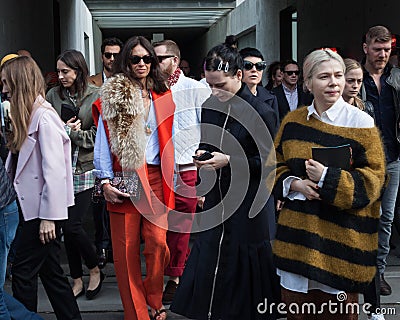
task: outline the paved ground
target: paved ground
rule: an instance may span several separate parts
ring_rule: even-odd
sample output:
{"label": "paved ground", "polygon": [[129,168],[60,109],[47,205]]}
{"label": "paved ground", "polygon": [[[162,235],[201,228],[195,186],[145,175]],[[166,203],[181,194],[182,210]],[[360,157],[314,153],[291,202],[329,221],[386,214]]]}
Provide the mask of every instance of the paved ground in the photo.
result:
{"label": "paved ground", "polygon": [[[88,300],[84,297],[78,298],[78,304],[81,311],[83,320],[123,320],[123,311],[120,299],[113,266],[112,264],[108,264],[104,270],[107,275],[100,293],[94,300]],[[387,272],[385,274],[386,279],[392,287],[393,291],[392,295],[386,297],[382,297],[382,306],[387,312],[392,314],[385,316],[386,320],[396,320],[400,319],[400,240],[396,239],[397,248],[389,255]],[[45,320],[52,320],[56,319],[42,286],[39,286],[39,312]],[[168,320],[189,319],[169,312],[168,316]],[[63,268],[67,273],[68,269],[64,256],[63,259]],[[7,291],[10,291],[11,282],[7,281],[5,287]],[[367,320],[366,315],[360,315],[359,320]],[[87,270],[84,279],[85,283],[88,283]],[[245,320],[253,320],[251,319],[242,319]],[[362,303],[362,298],[359,299]]]}

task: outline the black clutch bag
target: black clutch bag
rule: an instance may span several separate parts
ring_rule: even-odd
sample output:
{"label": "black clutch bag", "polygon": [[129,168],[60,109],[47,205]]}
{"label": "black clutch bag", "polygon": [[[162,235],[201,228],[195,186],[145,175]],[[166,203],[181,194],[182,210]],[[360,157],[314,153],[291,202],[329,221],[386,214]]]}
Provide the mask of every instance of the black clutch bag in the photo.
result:
{"label": "black clutch bag", "polygon": [[62,121],[66,122],[72,118],[74,117],[78,117],[79,112],[79,108],[71,105],[66,104],[62,104],[61,107],[61,117]]}
{"label": "black clutch bag", "polygon": [[352,154],[350,144],[345,145],[330,147],[312,147],[312,158],[325,166],[330,167],[336,167],[345,170],[349,171],[352,163]]}
{"label": "black clutch bag", "polygon": [[[137,201],[140,199],[141,191],[141,185],[139,177],[136,172],[127,173],[123,172],[114,172],[114,178],[110,180],[110,184],[117,189],[122,192],[129,194],[132,201]],[[104,199],[103,191],[100,179],[96,178],[95,182],[92,196],[93,202],[97,203],[102,199]]]}

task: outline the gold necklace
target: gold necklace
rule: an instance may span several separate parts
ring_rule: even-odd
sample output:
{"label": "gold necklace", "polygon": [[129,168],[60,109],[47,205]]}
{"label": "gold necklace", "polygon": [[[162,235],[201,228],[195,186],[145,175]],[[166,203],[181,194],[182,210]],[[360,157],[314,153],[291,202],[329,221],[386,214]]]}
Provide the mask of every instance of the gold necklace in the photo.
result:
{"label": "gold necklace", "polygon": [[[146,90],[142,90],[142,98],[144,99],[148,97],[149,97],[149,92],[146,88]],[[148,92],[144,95],[143,94],[144,91]]]}

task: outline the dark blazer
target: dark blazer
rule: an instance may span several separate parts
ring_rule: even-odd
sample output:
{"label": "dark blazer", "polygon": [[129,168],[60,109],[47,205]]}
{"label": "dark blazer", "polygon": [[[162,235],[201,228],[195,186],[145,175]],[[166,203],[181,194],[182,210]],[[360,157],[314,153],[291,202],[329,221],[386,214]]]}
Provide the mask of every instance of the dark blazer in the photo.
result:
{"label": "dark blazer", "polygon": [[[282,84],[272,89],[272,91],[275,95],[276,96],[278,101],[279,115],[280,122],[283,122],[282,121],[285,116],[290,110],[289,104],[286,98]],[[298,103],[297,108],[303,106],[307,106],[311,104],[313,99],[313,96],[309,93],[304,92],[301,86],[297,85],[298,99]]]}
{"label": "dark blazer", "polygon": [[257,86],[257,93],[256,97],[260,99],[261,100],[273,110],[276,116],[275,131],[276,134],[280,124],[279,117],[279,111],[277,97],[268,90],[261,86]]}

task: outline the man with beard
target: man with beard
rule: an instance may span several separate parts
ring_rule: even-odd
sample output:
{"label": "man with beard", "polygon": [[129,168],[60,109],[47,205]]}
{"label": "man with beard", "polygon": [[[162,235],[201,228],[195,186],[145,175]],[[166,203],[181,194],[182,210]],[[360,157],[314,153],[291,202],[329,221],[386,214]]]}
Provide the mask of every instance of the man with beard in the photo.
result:
{"label": "man with beard", "polygon": [[200,142],[200,136],[201,104],[209,97],[211,92],[209,88],[197,81],[187,77],[179,67],[180,59],[180,49],[173,40],[165,40],[153,44],[162,71],[169,75],[168,81],[176,107],[174,115],[174,140],[176,171],[177,175],[175,189],[175,210],[169,213],[168,222],[167,242],[170,252],[170,262],[164,272],[169,278],[163,294],[163,303],[168,305],[172,302],[175,292],[184,269],[189,250],[188,244],[197,202],[195,185],[197,178],[197,171],[192,158]]}
{"label": "man with beard", "polygon": [[112,75],[112,66],[117,56],[121,50],[123,45],[122,41],[117,38],[113,37],[114,38],[108,38],[104,39],[103,44],[102,42],[101,48],[103,68],[102,72],[95,75],[89,77],[89,82],[99,87],[104,83],[104,81]]}
{"label": "man with beard", "polygon": [[[389,30],[383,26],[374,26],[369,29],[365,37],[363,48],[365,55],[363,88],[361,90],[362,98],[366,106],[366,110],[375,120],[376,126],[380,129],[384,145],[386,160],[386,170],[389,180],[382,197],[381,210],[381,214],[378,233],[378,251],[377,264],[379,273],[375,282],[375,292],[369,290],[369,294],[373,295],[373,300],[376,300],[379,308],[379,295],[390,295],[392,291],[390,285],[384,280],[384,273],[386,265],[386,259],[390,249],[389,242],[394,214],[395,205],[400,179],[400,163],[399,159],[400,151],[400,138],[399,125],[400,103],[399,99],[400,95],[400,69],[394,68],[388,63],[391,52],[391,44],[392,36]],[[372,298],[366,296],[367,300]]]}

